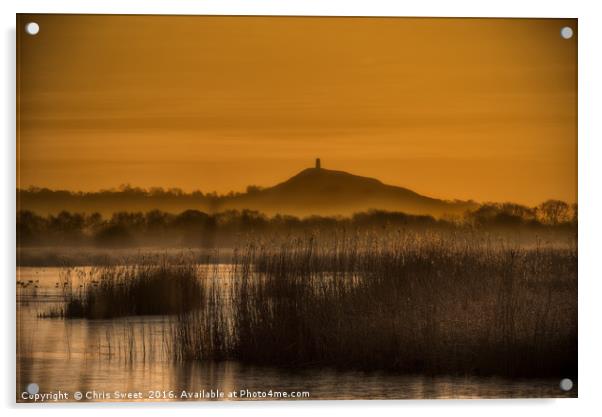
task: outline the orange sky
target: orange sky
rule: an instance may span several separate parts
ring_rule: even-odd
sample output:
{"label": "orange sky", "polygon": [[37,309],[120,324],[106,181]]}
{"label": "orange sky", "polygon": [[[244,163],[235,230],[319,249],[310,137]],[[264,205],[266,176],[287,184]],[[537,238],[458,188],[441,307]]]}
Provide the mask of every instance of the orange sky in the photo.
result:
{"label": "orange sky", "polygon": [[[323,167],[369,176],[434,197],[516,202],[534,204],[552,197],[576,202],[577,142],[577,40],[560,37],[560,29],[569,24],[577,33],[576,19],[449,19],[140,16],[24,15],[18,16],[18,169],[18,185],[87,190],[116,187],[125,183],[143,187],[158,186],[223,192],[243,190],[249,184],[268,186],[292,176],[321,156]],[[41,24],[38,36],[27,36],[21,29],[31,20]]]}

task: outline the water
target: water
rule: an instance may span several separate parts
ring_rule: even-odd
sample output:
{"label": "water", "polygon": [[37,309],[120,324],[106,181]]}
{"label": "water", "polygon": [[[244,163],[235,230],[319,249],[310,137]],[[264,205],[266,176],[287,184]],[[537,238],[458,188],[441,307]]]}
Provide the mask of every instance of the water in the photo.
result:
{"label": "water", "polygon": [[[60,401],[72,401],[76,392],[83,393],[82,401],[160,401],[212,399],[231,400],[278,400],[285,396],[295,395],[295,399],[379,399],[438,398],[501,398],[574,397],[577,391],[575,386],[569,393],[559,390],[559,380],[510,380],[497,378],[429,377],[414,375],[394,375],[378,372],[344,372],[327,369],[313,369],[294,371],[268,367],[247,366],[236,362],[216,362],[174,363],[166,356],[169,317],[135,317],[113,320],[70,320],[39,318],[38,315],[47,311],[61,299],[59,268],[23,268],[18,269],[17,314],[17,401],[26,401],[22,395],[29,383],[38,383],[41,393],[64,392],[70,396]],[[134,398],[122,398],[127,394]]]}

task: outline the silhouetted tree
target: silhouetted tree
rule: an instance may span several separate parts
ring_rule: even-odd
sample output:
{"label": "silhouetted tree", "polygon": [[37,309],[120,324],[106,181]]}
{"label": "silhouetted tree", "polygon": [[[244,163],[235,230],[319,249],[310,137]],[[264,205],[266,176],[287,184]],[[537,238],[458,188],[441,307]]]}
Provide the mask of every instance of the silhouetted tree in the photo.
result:
{"label": "silhouetted tree", "polygon": [[120,247],[133,245],[135,242],[132,234],[124,224],[109,224],[98,232],[94,237],[95,243],[100,246],[115,247]]}
{"label": "silhouetted tree", "polygon": [[537,209],[538,214],[542,222],[546,224],[553,225],[557,225],[561,223],[567,222],[569,219],[569,206],[566,202],[558,200],[547,200],[547,201],[539,205]]}
{"label": "silhouetted tree", "polygon": [[247,194],[256,194],[262,190],[262,187],[254,185],[248,185],[246,189]]}

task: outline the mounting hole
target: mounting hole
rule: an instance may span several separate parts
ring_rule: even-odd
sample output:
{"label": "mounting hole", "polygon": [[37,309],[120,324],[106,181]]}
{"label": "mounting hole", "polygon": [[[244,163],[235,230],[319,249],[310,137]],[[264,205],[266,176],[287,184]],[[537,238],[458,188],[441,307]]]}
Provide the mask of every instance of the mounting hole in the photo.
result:
{"label": "mounting hole", "polygon": [[38,24],[34,22],[30,22],[26,24],[25,29],[26,33],[33,36],[39,33],[40,28]]}
{"label": "mounting hole", "polygon": [[561,390],[566,391],[570,391],[573,387],[573,382],[572,380],[568,378],[565,378],[561,380],[559,385]]}
{"label": "mounting hole", "polygon": [[30,383],[29,385],[28,383],[26,390],[29,394],[34,395],[38,393],[39,391],[39,385],[35,383]]}
{"label": "mounting hole", "polygon": [[573,36],[573,30],[571,27],[567,26],[566,26],[562,28],[560,32],[562,38],[567,39],[571,39]]}

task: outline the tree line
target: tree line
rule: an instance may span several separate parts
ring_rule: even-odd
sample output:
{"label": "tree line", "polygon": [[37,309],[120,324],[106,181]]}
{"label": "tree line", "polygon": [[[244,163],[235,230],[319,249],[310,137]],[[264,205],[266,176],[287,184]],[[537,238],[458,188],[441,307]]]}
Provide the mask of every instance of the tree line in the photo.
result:
{"label": "tree line", "polygon": [[439,219],[426,215],[412,215],[404,213],[375,210],[355,214],[350,217],[336,217],[314,216],[303,218],[286,215],[267,216],[260,212],[249,210],[232,210],[212,214],[197,210],[186,210],[178,214],[157,210],[134,212],[117,212],[105,217],[99,213],[77,213],[65,211],[43,216],[29,210],[17,211],[17,242],[19,246],[66,245],[125,246],[142,245],[182,245],[200,247],[231,244],[244,235],[265,236],[306,233],[310,231],[359,230],[405,229],[416,230],[470,228],[488,230],[525,230],[538,231],[549,230],[576,231],[577,221],[577,206],[556,200],[549,200],[535,207],[528,207],[511,203],[486,203],[460,216],[450,216]]}

